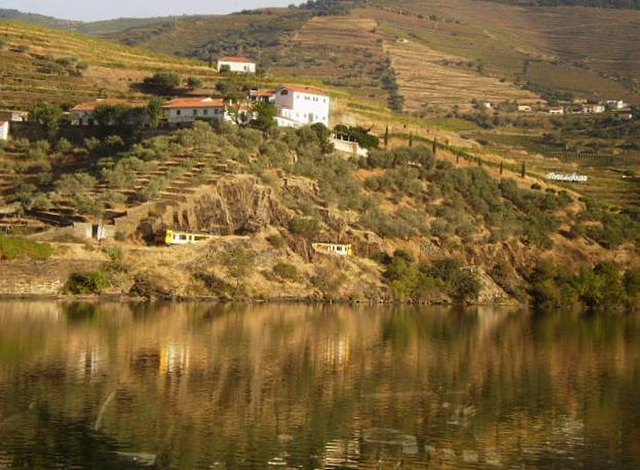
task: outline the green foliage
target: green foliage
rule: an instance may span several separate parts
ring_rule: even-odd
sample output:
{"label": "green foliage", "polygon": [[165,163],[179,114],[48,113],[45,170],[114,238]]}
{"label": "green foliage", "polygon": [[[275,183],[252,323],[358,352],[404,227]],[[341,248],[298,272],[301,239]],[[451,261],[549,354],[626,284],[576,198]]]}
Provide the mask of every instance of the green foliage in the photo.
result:
{"label": "green foliage", "polygon": [[581,222],[590,221],[595,221],[600,223],[597,225],[590,225],[585,229],[586,235],[594,240],[605,248],[615,248],[627,242],[631,242],[636,244],[640,242],[640,220],[635,219],[630,213],[609,211],[603,206],[598,204],[592,200],[588,200],[586,210],[579,214],[579,219]]}
{"label": "green foliage", "polygon": [[395,298],[399,300],[422,301],[439,300],[440,292],[446,292],[456,303],[465,303],[477,299],[481,286],[479,279],[472,269],[463,268],[458,260],[449,258],[434,261],[431,265],[419,265],[410,253],[397,249],[392,257],[383,257],[381,261],[385,268],[383,277],[392,290]]}
{"label": "green foliage", "polygon": [[301,236],[309,240],[315,240],[320,232],[320,223],[317,219],[309,217],[294,217],[289,224],[289,229],[291,232],[293,234]]}
{"label": "green foliage", "polygon": [[276,126],[275,118],[276,114],[276,108],[274,104],[260,101],[254,104],[253,110],[256,114],[256,118],[252,121],[252,125],[258,129],[265,131],[272,128]]}
{"label": "green foliage", "polygon": [[172,92],[181,84],[181,78],[176,72],[156,72],[153,76],[144,78],[143,81],[143,85],[145,89],[151,92],[162,94],[167,94]]}
{"label": "green foliage", "polygon": [[221,259],[222,266],[225,266],[231,276],[238,280],[246,277],[255,265],[257,256],[255,252],[246,248],[236,246],[222,254]]}
{"label": "green foliage", "polygon": [[88,271],[90,272],[78,273],[72,273],[65,285],[65,291],[75,295],[83,295],[100,294],[109,284],[107,279],[103,272],[99,271]]}
{"label": "green foliage", "polygon": [[140,108],[123,105],[98,105],[93,113],[93,118],[100,126],[134,126],[143,124],[147,115],[145,108]]}
{"label": "green foliage", "polygon": [[375,149],[379,148],[379,138],[371,134],[369,129],[366,129],[360,126],[348,126],[340,124],[334,127],[334,132],[341,135],[354,139],[362,148],[371,149]]}
{"label": "green foliage", "polygon": [[63,110],[58,106],[50,104],[40,100],[36,104],[30,111],[30,119],[43,125],[44,125],[48,132],[50,138],[54,138],[58,131],[60,123],[63,117]]}
{"label": "green foliage", "polygon": [[298,270],[294,265],[287,263],[280,262],[273,267],[272,270],[275,275],[284,280],[288,280],[295,281],[299,278]]}
{"label": "green foliage", "polygon": [[53,253],[53,249],[50,244],[34,242],[34,241],[19,237],[4,236],[0,235],[0,259],[5,260],[21,259],[22,258],[40,260],[48,259]]}
{"label": "green foliage", "polygon": [[275,249],[279,250],[284,248],[286,245],[286,240],[279,234],[274,234],[266,237],[267,242]]}
{"label": "green foliage", "polygon": [[56,190],[62,195],[68,197],[74,196],[91,191],[95,188],[97,181],[94,177],[84,172],[79,172],[72,174],[64,174],[56,183]]}
{"label": "green foliage", "polygon": [[394,168],[398,166],[410,164],[420,165],[424,168],[428,169],[433,167],[435,163],[435,159],[431,150],[426,147],[398,147],[391,150],[374,150],[370,152],[369,157],[360,163],[367,168]]}
{"label": "green foliage", "polygon": [[164,112],[163,108],[165,100],[159,97],[155,97],[150,99],[147,106],[147,113],[151,119],[151,123],[154,127],[158,125],[164,118]]}
{"label": "green foliage", "polygon": [[192,90],[202,87],[202,82],[199,78],[191,76],[186,79],[185,82],[188,88]]}
{"label": "green foliage", "polygon": [[534,307],[541,309],[566,308],[577,302],[581,303],[587,310],[602,310],[633,306],[637,305],[640,282],[640,275],[637,270],[630,269],[623,275],[613,263],[607,262],[600,262],[592,268],[584,266],[575,274],[545,261],[536,267],[529,277],[530,293]]}

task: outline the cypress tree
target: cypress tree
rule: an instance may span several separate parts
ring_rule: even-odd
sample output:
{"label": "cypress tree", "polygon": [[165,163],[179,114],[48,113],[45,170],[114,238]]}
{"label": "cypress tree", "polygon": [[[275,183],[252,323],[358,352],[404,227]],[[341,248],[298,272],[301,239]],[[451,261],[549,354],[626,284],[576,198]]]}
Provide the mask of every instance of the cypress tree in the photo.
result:
{"label": "cypress tree", "polygon": [[384,136],[384,143],[386,149],[388,147],[389,139],[389,127],[387,124]]}
{"label": "cypress tree", "polygon": [[503,161],[501,161],[500,163],[499,172],[501,176],[503,173]]}
{"label": "cypress tree", "polygon": [[414,134],[410,133],[409,138],[409,147],[412,147],[413,145],[413,135]]}
{"label": "cypress tree", "polygon": [[525,162],[522,163],[521,172],[521,178],[525,178],[526,174],[526,166]]}

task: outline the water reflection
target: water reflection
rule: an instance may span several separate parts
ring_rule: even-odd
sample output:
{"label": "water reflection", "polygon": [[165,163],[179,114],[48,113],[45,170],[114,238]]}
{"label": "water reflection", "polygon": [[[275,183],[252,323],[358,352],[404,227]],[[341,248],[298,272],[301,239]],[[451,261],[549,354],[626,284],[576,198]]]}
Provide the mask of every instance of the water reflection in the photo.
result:
{"label": "water reflection", "polygon": [[33,468],[498,468],[640,468],[640,321],[639,316],[558,314],[537,317],[526,312],[485,309],[462,311],[433,308],[391,308],[275,305],[265,306],[105,304],[38,302],[0,302],[0,467]]}

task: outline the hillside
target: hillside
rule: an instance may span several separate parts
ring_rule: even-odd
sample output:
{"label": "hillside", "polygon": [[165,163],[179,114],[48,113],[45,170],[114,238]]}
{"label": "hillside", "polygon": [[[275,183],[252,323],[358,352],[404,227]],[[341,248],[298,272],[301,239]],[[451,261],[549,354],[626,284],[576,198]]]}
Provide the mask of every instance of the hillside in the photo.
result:
{"label": "hillside", "polygon": [[[375,57],[382,48],[388,53],[393,63],[399,62],[400,76],[412,81],[418,89],[432,88],[428,78],[414,77],[405,70],[403,49],[410,50],[416,63],[426,60],[449,85],[450,90],[437,90],[438,96],[451,105],[466,105],[469,89],[480,98],[484,92],[509,90],[506,96],[527,97],[519,87],[527,83],[553,91],[567,91],[584,98],[602,98],[614,96],[639,104],[640,50],[627,47],[640,41],[640,11],[576,7],[526,7],[471,0],[439,1],[424,3],[400,0],[375,0],[358,7],[358,3],[342,1],[349,16],[318,16],[322,11],[307,9],[273,9],[215,17],[187,18],[173,23],[161,22],[119,32],[110,36],[114,40],[143,46],[154,50],[205,59],[240,50],[255,56],[273,73],[307,73],[326,68],[329,57],[334,70],[323,70],[325,84],[340,84],[357,93],[359,87],[348,80],[355,75],[354,57],[365,55]],[[363,69],[361,76],[374,82],[377,74]],[[420,100],[420,93],[406,89],[409,100]],[[415,71],[426,70],[413,64],[405,64]],[[410,41],[397,45],[397,40]]]}
{"label": "hillside", "polygon": [[218,75],[202,63],[125,46],[71,32],[22,23],[0,22],[0,108],[11,107],[31,108],[40,98],[55,104],[70,106],[87,99],[103,96],[116,97],[130,97],[140,94],[131,87],[156,71],[176,71],[185,76],[197,76],[213,87],[211,80]]}
{"label": "hillside", "polygon": [[[472,266],[487,302],[523,299],[529,273],[543,258],[566,269],[597,261],[613,261],[622,269],[636,267],[639,223],[627,212],[611,212],[593,201],[581,202],[576,195],[554,185],[532,186],[538,179],[518,177],[517,168],[483,168],[448,147],[419,145],[374,151],[368,159],[346,160],[326,146],[326,135],[316,128],[263,131],[224,125],[213,128],[200,122],[192,128],[130,144],[114,138],[88,141],[75,147],[34,143],[25,148],[23,141],[6,147],[3,165],[6,182],[4,201],[21,207],[27,217],[43,220],[105,221],[117,224],[119,249],[106,251],[113,263],[105,268],[114,292],[173,296],[210,295],[228,298],[318,298],[329,299],[449,301],[474,295],[475,287],[464,266]],[[166,228],[216,234],[214,242],[191,248],[143,247]],[[344,259],[313,253],[312,242],[352,243],[356,256]],[[55,242],[79,242],[71,228],[43,231],[35,238]],[[400,248],[409,254],[384,258]]]}
{"label": "hillside", "polygon": [[0,20],[17,21],[39,25],[59,28],[68,29],[72,29],[79,26],[83,23],[79,21],[60,19],[43,15],[31,13],[26,13],[13,9],[6,9],[0,8]]}

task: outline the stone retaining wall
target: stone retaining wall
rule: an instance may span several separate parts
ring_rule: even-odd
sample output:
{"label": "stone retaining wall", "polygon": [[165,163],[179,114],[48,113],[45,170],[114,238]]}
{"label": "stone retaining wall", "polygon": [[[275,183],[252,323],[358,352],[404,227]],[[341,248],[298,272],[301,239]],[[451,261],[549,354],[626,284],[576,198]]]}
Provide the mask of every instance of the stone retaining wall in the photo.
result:
{"label": "stone retaining wall", "polygon": [[60,294],[70,274],[74,272],[83,272],[97,269],[100,265],[99,261],[82,260],[78,261],[66,260],[47,260],[43,261],[25,260],[18,260],[14,261],[0,261],[0,295],[11,296],[27,296],[36,295],[43,296]]}

